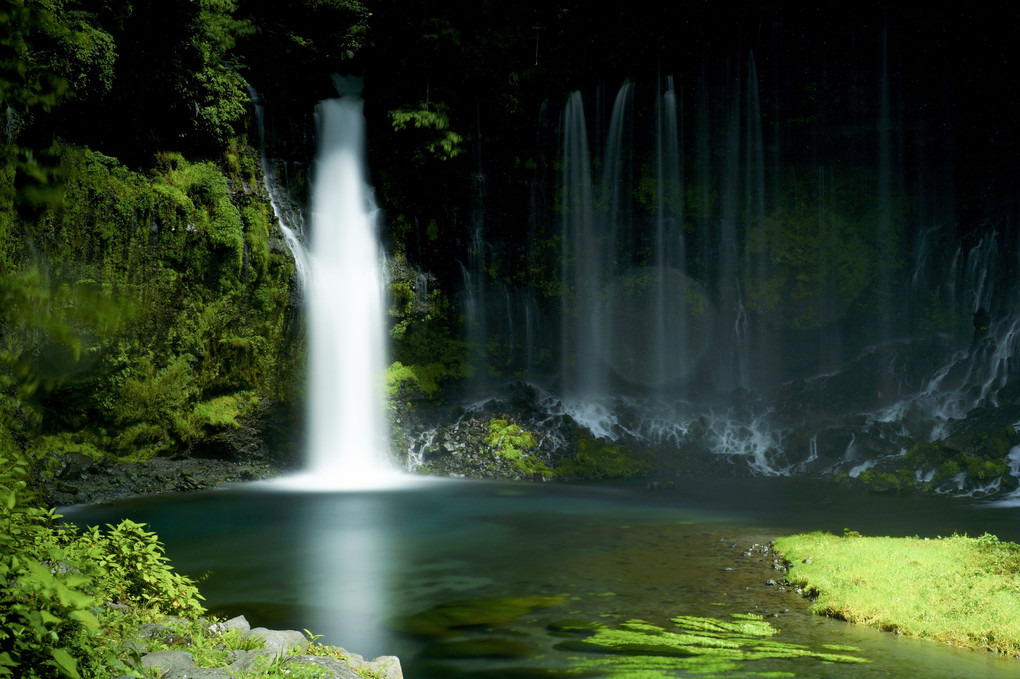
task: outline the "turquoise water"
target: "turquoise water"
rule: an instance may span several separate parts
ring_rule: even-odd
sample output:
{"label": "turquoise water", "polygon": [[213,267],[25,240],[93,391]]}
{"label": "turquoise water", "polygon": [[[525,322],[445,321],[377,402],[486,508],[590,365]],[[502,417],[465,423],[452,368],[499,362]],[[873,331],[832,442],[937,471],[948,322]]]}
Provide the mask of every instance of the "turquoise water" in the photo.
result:
{"label": "turquoise water", "polygon": [[813,657],[741,661],[734,666],[688,665],[656,670],[651,676],[763,676],[776,671],[799,677],[1020,677],[1020,661],[909,640],[809,614],[805,600],[764,581],[783,578],[745,550],[779,535],[807,530],[856,530],[866,535],[938,535],[996,533],[1003,539],[1020,540],[1017,509],[944,498],[902,498],[853,492],[823,483],[786,479],[688,480],[668,490],[438,480],[400,490],[359,493],[304,493],[249,486],[198,494],[135,499],[104,507],[64,508],[67,518],[81,525],[110,523],[125,518],[152,524],[178,570],[202,579],[200,587],[210,609],[230,615],[244,613],[254,625],[311,630],[325,641],[368,656],[399,655],[407,678],[465,676],[547,676],[550,671],[586,672],[585,676],[628,676],[633,673],[599,665],[617,658],[577,646],[586,633],[571,632],[572,621],[598,622],[609,629],[638,618],[670,631],[678,631],[671,618],[690,615],[731,621],[733,614],[761,614],[779,632],[772,638],[818,654],[835,645],[866,663],[828,663]]}

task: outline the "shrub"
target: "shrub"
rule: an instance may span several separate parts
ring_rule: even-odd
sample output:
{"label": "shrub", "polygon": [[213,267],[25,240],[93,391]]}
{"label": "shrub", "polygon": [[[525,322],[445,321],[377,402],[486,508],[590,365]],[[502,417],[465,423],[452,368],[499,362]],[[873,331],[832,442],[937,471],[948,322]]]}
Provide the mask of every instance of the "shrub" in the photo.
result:
{"label": "shrub", "polygon": [[202,613],[201,598],[192,580],[173,571],[155,534],[128,520],[104,533],[95,527],[79,535],[74,525],[57,525],[58,514],[37,505],[27,483],[30,471],[23,458],[0,449],[0,641],[0,678],[31,679],[86,679],[116,675],[128,669],[112,647],[105,644],[101,633],[100,604],[107,602],[129,603],[138,608],[194,617]]}

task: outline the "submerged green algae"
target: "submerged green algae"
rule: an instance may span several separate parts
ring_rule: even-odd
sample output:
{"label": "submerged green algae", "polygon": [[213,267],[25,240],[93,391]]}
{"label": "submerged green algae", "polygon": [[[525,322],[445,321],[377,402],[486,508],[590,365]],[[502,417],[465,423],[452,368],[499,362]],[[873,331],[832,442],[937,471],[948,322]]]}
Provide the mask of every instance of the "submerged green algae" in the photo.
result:
{"label": "submerged green algae", "polygon": [[[641,620],[631,620],[616,626],[599,628],[590,637],[560,643],[558,649],[604,654],[601,658],[579,659],[576,668],[581,671],[599,668],[609,675],[653,678],[674,676],[679,671],[696,674],[730,673],[742,669],[742,662],[759,660],[805,658],[830,663],[864,663],[865,659],[848,654],[813,650],[805,645],[774,641],[771,637],[780,632],[758,615],[734,615],[732,620],[690,616],[678,616],[671,619],[676,628],[672,630]],[[758,673],[745,669],[743,676],[790,676],[789,674],[770,672]]]}
{"label": "submerged green algae", "polygon": [[447,637],[457,633],[461,629],[470,627],[506,624],[521,616],[540,608],[563,604],[568,599],[558,596],[527,596],[525,597],[501,597],[455,601],[442,604],[416,614],[396,620],[393,626],[400,631],[417,636],[431,638]]}

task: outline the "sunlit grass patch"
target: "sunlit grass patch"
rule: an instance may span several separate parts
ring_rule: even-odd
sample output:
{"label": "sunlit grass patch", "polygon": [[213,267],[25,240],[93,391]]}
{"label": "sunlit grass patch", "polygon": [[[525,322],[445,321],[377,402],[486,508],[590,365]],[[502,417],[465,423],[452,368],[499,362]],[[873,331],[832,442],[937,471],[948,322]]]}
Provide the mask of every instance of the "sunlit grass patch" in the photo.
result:
{"label": "sunlit grass patch", "polygon": [[919,638],[970,648],[985,648],[1013,655],[1020,653],[1020,547],[987,534],[978,538],[955,535],[944,539],[864,537],[850,531],[843,537],[818,532],[776,539],[775,549],[793,564],[789,576],[790,582],[818,596],[812,608],[818,613]]}

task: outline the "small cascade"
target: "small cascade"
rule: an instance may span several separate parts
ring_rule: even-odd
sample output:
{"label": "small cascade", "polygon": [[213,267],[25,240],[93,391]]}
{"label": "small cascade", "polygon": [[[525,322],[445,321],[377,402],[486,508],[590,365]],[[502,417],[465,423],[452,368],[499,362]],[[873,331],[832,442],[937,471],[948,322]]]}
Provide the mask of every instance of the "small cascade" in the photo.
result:
{"label": "small cascade", "polygon": [[263,174],[263,182],[285,241],[294,259],[298,280],[302,290],[306,290],[311,274],[308,254],[301,239],[304,232],[303,218],[300,208],[287,197],[286,182],[278,175],[275,164],[269,157],[266,146],[264,115],[264,107],[257,91],[249,85],[248,89],[255,113],[258,131],[261,166]]}
{"label": "small cascade", "polygon": [[[656,120],[656,157],[655,268],[654,313],[652,321],[654,375],[658,376],[657,386],[661,394],[667,382],[685,378],[692,372],[688,319],[686,261],[686,242],[683,230],[683,181],[681,147],[677,109],[678,103],[672,77],[668,77],[665,91],[660,96]],[[677,286],[671,286],[666,282],[672,277],[682,282]]]}

